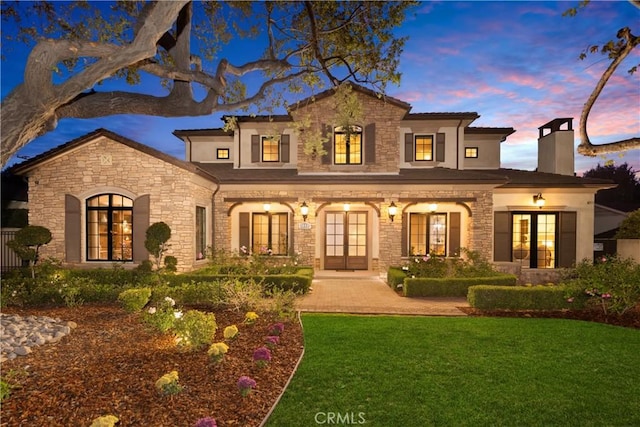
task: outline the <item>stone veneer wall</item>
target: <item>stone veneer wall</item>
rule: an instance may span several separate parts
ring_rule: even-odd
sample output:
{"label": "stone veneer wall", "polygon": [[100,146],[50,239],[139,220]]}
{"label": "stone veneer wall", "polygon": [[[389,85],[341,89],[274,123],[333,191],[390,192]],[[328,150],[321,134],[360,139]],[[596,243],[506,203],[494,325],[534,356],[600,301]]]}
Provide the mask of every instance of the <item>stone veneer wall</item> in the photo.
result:
{"label": "stone veneer wall", "polygon": [[[350,171],[365,172],[397,172],[399,168],[400,153],[399,134],[398,130],[406,110],[380,99],[376,98],[354,91],[362,103],[363,123],[354,123],[363,127],[363,133],[366,125],[375,123],[375,137],[376,141],[375,164],[367,164],[364,160],[362,165],[350,166],[323,165],[320,158],[313,159],[305,154],[303,149],[304,139],[304,134],[299,138],[298,157],[298,170],[306,172]],[[327,97],[291,112],[291,116],[296,120],[305,115],[310,115],[312,122],[319,128],[323,123],[332,127],[336,126],[334,119],[335,111],[333,97]],[[364,147],[368,143],[363,141]]]}
{"label": "stone veneer wall", "polygon": [[[85,199],[94,195],[104,193],[116,193],[135,198],[146,194],[150,194],[150,224],[164,220],[172,229],[171,246],[167,254],[178,258],[178,270],[183,271],[191,269],[195,264],[195,205],[210,209],[214,184],[184,169],[105,137],[100,137],[39,166],[29,174],[29,224],[45,226],[52,231],[53,241],[43,249],[43,255],[65,260],[64,232],[65,228],[65,194],[71,194],[81,200],[82,221],[85,221]],[[86,241],[84,223],[82,227],[82,260],[86,257]],[[111,165],[100,164],[102,154],[111,155]],[[90,262],[85,265],[109,267],[111,262]]]}
{"label": "stone veneer wall", "polygon": [[[301,253],[301,261],[308,265],[320,266],[319,254],[315,253],[316,246],[317,208],[323,203],[323,199],[333,199],[342,198],[346,201],[356,198],[360,200],[368,197],[372,199],[384,199],[384,203],[378,201],[374,203],[380,211],[379,229],[371,231],[379,234],[379,257],[371,260],[369,269],[376,269],[379,273],[384,275],[390,266],[400,265],[402,261],[401,253],[402,211],[407,202],[399,203],[398,199],[442,198],[443,202],[448,198],[476,198],[476,201],[467,203],[472,212],[472,217],[467,221],[468,227],[461,232],[466,234],[469,249],[479,252],[488,259],[492,259],[493,242],[492,221],[492,191],[484,190],[436,191],[417,188],[411,191],[377,190],[353,190],[349,191],[324,185],[325,190],[306,188],[283,190],[273,190],[256,186],[252,189],[236,188],[230,185],[222,185],[220,191],[215,197],[215,248],[231,250],[230,244],[232,240],[230,223],[234,217],[234,211],[228,217],[228,212],[233,203],[224,201],[225,197],[254,199],[267,198],[294,198],[299,201],[288,203],[295,209],[293,229],[294,233],[294,250]],[[298,225],[303,221],[298,207],[304,200],[309,207],[309,216],[307,220],[311,225],[311,230],[301,230]],[[398,205],[398,214],[392,223],[388,216],[388,205],[392,200]]]}

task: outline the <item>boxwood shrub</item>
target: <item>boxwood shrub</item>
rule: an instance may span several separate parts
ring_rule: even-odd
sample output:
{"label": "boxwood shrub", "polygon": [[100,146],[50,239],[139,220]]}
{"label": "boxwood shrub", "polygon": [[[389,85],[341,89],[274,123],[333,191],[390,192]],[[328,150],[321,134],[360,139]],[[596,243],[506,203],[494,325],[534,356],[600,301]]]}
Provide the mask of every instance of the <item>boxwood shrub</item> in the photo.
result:
{"label": "boxwood shrub", "polygon": [[392,289],[396,289],[397,285],[402,284],[407,276],[405,272],[401,268],[395,267],[389,267],[387,274],[387,283]]}
{"label": "boxwood shrub", "polygon": [[215,275],[183,274],[175,275],[171,275],[163,277],[163,281],[167,282],[171,286],[178,286],[186,283],[197,282],[214,282],[227,280],[231,277],[241,280],[253,280],[264,285],[265,292],[274,289],[279,289],[285,291],[291,291],[301,294],[308,292],[314,276],[307,274],[299,274],[294,275],[278,275],[256,276],[243,275],[241,276]]}
{"label": "boxwood shrub", "polygon": [[405,278],[403,284],[403,295],[407,297],[466,297],[468,292],[469,287],[479,285],[488,285],[515,286],[517,279],[515,275],[509,275],[505,274],[500,276],[486,277],[452,278]]}
{"label": "boxwood shrub", "polygon": [[583,308],[586,299],[582,297],[573,298],[571,303],[567,297],[567,288],[563,286],[551,286],[547,285],[529,286],[502,286],[480,285],[470,287],[467,298],[471,307],[483,310],[546,310],[579,309]]}

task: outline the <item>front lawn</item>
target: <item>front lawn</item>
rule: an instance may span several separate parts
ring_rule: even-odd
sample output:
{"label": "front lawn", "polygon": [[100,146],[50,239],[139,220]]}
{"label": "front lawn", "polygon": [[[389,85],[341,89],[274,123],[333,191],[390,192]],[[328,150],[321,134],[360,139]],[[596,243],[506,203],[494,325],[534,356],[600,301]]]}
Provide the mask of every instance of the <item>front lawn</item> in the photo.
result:
{"label": "front lawn", "polygon": [[362,424],[376,426],[501,426],[600,426],[640,425],[640,330],[623,328],[595,323],[558,319],[479,318],[447,318],[303,314],[305,355],[294,378],[266,425],[275,427],[326,424]]}

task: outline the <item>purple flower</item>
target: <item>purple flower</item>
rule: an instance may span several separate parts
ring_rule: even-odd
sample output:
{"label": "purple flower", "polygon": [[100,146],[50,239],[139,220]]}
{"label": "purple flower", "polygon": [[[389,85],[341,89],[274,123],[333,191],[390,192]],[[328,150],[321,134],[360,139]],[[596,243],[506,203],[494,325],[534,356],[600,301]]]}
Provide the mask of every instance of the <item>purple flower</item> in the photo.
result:
{"label": "purple flower", "polygon": [[196,422],[195,427],[217,427],[217,423],[216,423],[215,419],[214,419],[210,417],[206,417],[200,419]]}
{"label": "purple flower", "polygon": [[279,336],[267,336],[265,339],[265,343],[276,345],[279,344]]}
{"label": "purple flower", "polygon": [[241,376],[238,381],[237,385],[243,397],[246,397],[256,385],[256,381],[251,378],[247,376]]}
{"label": "purple flower", "polygon": [[256,361],[267,361],[267,362],[271,360],[271,353],[269,349],[265,347],[260,347],[254,351],[253,356],[253,360]]}
{"label": "purple flower", "polygon": [[284,330],[284,324],[282,323],[276,323],[271,326],[271,335],[274,335],[279,336]]}

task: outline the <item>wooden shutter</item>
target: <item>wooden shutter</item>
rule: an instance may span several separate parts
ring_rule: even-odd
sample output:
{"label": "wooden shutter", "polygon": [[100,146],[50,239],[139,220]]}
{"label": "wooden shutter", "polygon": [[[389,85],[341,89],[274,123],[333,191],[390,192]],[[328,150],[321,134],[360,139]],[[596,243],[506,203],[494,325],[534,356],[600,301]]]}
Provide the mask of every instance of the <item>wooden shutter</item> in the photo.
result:
{"label": "wooden shutter", "polygon": [[376,158],[376,154],[375,152],[376,146],[375,123],[372,123],[365,126],[364,133],[364,137],[365,163],[370,164],[375,164]]}
{"label": "wooden shutter", "polygon": [[251,251],[250,220],[250,213],[246,212],[241,212],[239,215],[239,241],[240,247],[246,247],[247,251]]}
{"label": "wooden shutter", "polygon": [[145,247],[144,243],[146,239],[146,231],[150,225],[150,195],[144,195],[134,199],[132,214],[132,227],[133,239],[132,248],[133,252],[132,257],[134,262],[139,262],[149,259],[149,254]]}
{"label": "wooden shutter", "polygon": [[331,165],[333,156],[333,141],[331,127],[325,124],[322,124],[322,138],[326,138],[326,142],[323,143],[323,147],[327,153],[323,157],[322,155],[321,163],[327,165]]}
{"label": "wooden shutter", "polygon": [[262,160],[261,159],[260,135],[251,135],[251,162],[254,163],[258,163]]}
{"label": "wooden shutter", "polygon": [[67,262],[81,262],[81,204],[80,200],[73,196],[66,193],[65,198],[65,258]]}
{"label": "wooden shutter", "polygon": [[445,160],[445,134],[443,133],[437,133],[436,136],[436,142],[435,147],[436,151],[435,156],[435,160],[439,162],[444,162]]}
{"label": "wooden shutter", "polygon": [[408,257],[408,233],[409,219],[409,215],[410,214],[406,213],[402,215],[402,220],[401,243],[401,257]]}
{"label": "wooden shutter", "polygon": [[405,162],[410,162],[414,161],[414,138],[413,133],[406,133],[405,136]]}
{"label": "wooden shutter", "polygon": [[460,257],[461,230],[461,214],[458,212],[451,212],[449,215],[449,257]]}
{"label": "wooden shutter", "polygon": [[566,267],[566,268],[574,266],[576,262],[576,246],[577,216],[577,212],[561,212],[559,220],[560,225],[559,227],[558,258],[558,267]]}
{"label": "wooden shutter", "polygon": [[494,261],[497,262],[502,261],[511,262],[511,246],[512,242],[511,233],[511,216],[509,212],[494,212]]}
{"label": "wooden shutter", "polygon": [[286,134],[282,134],[280,137],[280,148],[281,162],[285,163],[289,163],[290,161],[290,135]]}

